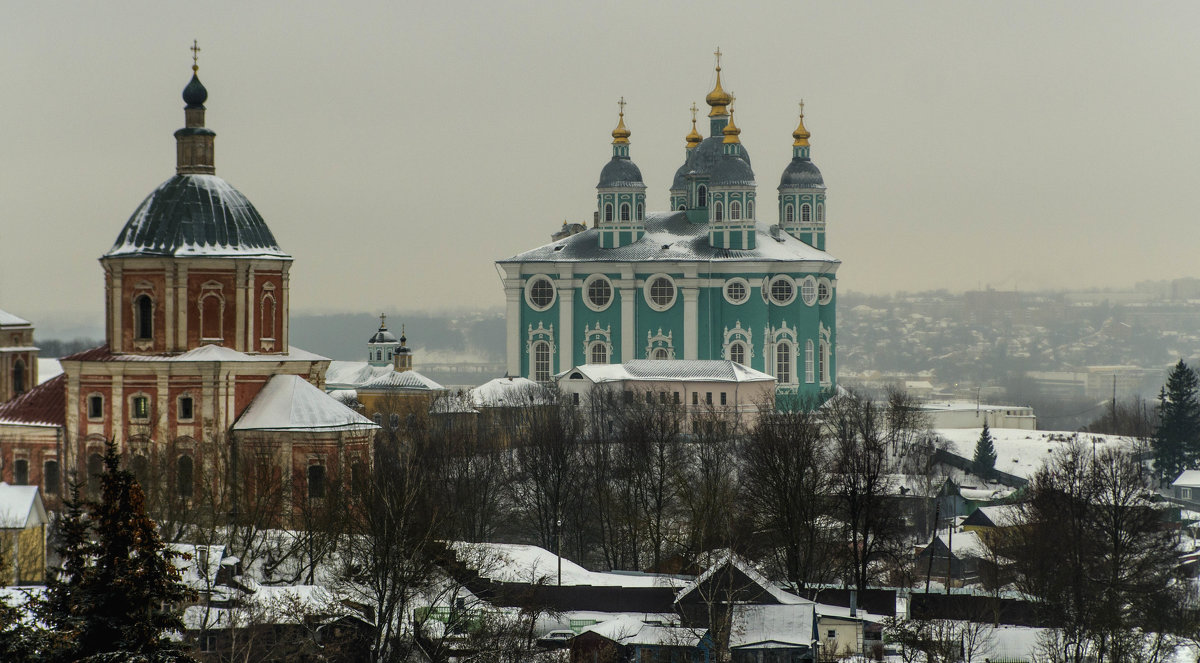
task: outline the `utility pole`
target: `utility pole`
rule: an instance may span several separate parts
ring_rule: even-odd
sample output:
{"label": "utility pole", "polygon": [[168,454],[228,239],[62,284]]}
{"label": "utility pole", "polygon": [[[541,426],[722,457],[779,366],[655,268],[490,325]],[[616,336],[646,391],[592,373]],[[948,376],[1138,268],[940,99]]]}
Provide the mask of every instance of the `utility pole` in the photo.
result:
{"label": "utility pole", "polygon": [[557,556],[557,584],[560,588],[562,585],[562,577],[561,573],[562,569],[562,519],[560,516],[556,521]]}
{"label": "utility pole", "polygon": [[935,501],[934,528],[930,544],[927,549],[929,556],[925,593],[929,594],[933,563],[933,545],[936,540],[936,532],[940,514],[940,500]]}

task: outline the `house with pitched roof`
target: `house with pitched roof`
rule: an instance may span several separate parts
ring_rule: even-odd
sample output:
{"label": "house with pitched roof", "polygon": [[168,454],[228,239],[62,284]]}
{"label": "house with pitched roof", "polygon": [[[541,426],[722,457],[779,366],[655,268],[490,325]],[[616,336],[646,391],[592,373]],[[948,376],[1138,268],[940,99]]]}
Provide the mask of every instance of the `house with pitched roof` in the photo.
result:
{"label": "house with pitched roof", "polygon": [[37,486],[16,486],[0,481],[0,585],[40,584],[45,582],[46,562],[46,536],[49,519]]}

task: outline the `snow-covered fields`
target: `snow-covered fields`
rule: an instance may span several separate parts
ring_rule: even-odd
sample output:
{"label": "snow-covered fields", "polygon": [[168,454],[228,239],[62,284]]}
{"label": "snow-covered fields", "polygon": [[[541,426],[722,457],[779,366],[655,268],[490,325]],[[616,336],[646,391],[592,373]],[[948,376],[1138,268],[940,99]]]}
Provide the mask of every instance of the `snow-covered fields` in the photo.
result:
{"label": "snow-covered fields", "polygon": [[[1057,451],[1077,441],[1088,446],[1095,444],[1097,452],[1111,445],[1131,450],[1138,443],[1134,438],[1110,435],[1057,431],[1047,431],[1012,429],[990,429],[997,455],[996,470],[1028,479]],[[950,442],[952,452],[966,458],[973,458],[976,444],[981,434],[981,428],[967,429],[937,429],[936,433]]]}

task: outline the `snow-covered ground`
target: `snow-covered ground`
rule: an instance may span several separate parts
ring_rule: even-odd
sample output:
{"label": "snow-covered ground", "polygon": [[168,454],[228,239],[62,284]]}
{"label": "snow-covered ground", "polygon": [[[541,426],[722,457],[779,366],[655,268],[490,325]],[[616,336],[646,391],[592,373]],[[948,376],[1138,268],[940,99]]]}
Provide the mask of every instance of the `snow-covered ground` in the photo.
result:
{"label": "snow-covered ground", "polygon": [[[1138,444],[1134,438],[1119,436],[1073,432],[1014,429],[990,429],[997,455],[996,470],[1028,479],[1058,450],[1066,447],[1076,441],[1090,447],[1094,443],[1097,451],[1113,446],[1130,449]],[[973,458],[976,444],[981,436],[981,428],[967,429],[937,429],[936,433],[950,442],[952,452],[966,458]]]}
{"label": "snow-covered ground", "polygon": [[[478,569],[481,576],[499,582],[522,582],[536,584],[558,584],[558,557],[545,549],[533,545],[515,544],[454,542],[452,546],[462,561]],[[633,587],[682,587],[685,582],[672,577],[656,575],[594,572],[564,558],[561,567],[561,584],[573,586],[583,585]]]}

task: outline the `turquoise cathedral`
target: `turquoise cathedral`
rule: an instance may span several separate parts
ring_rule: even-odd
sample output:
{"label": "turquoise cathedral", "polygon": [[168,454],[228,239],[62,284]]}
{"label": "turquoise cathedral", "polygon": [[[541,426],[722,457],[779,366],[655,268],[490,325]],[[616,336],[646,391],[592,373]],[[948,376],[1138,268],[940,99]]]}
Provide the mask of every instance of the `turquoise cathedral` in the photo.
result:
{"label": "turquoise cathedral", "polygon": [[722,88],[718,53],[715,87],[707,96],[710,133],[706,139],[696,131],[695,106],[683,165],[676,171],[670,191],[670,212],[645,212],[646,185],[630,154],[630,132],[624,122],[624,102],[614,136],[612,157],[600,172],[594,226],[572,234],[560,233],[555,242],[500,261],[507,304],[507,360],[509,373],[547,382],[556,373],[583,363],[618,363],[633,359],[729,359],[777,377],[780,392],[819,398],[836,385],[836,272],[841,262],[825,252],[826,190],[821,173],[810,158],[810,146],[801,105],[800,123],[793,133],[793,157],[782,170],[775,209],[761,215],[754,172],[733,117],[733,97]]}

